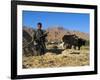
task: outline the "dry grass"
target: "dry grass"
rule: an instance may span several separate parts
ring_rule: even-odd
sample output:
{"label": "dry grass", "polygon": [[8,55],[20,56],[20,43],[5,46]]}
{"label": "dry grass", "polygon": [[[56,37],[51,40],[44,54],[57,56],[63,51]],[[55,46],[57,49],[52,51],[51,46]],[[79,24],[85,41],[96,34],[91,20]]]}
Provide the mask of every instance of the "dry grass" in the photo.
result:
{"label": "dry grass", "polygon": [[57,54],[52,52],[48,52],[44,55],[40,56],[28,56],[30,57],[23,56],[23,68],[38,68],[53,67],[57,67],[72,66],[82,66],[89,65],[89,49],[85,48],[87,49],[84,48],[80,50],[78,50],[68,49],[61,52],[61,54]]}

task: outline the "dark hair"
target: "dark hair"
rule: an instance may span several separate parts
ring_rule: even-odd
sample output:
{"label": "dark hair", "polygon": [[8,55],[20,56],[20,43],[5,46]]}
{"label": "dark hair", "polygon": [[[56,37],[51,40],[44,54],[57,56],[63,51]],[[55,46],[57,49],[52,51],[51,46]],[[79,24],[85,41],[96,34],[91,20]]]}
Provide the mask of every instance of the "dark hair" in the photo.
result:
{"label": "dark hair", "polygon": [[42,27],[42,23],[40,22],[36,24],[39,25]]}

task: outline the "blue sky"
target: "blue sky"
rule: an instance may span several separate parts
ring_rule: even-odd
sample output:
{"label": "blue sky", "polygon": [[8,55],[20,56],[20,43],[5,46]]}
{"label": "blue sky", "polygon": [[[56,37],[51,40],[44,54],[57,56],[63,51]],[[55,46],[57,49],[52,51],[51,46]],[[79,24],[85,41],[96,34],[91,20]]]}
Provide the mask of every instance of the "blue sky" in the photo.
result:
{"label": "blue sky", "polygon": [[28,11],[23,11],[22,20],[23,24],[22,22],[23,26],[24,26],[36,28],[38,22],[42,22],[43,26],[43,29],[47,29],[48,27],[57,26],[61,26],[65,28],[66,29],[70,30],[74,30],[84,32],[89,33],[90,22],[90,18],[89,14],[83,13],[68,13],[54,12],[42,12]]}

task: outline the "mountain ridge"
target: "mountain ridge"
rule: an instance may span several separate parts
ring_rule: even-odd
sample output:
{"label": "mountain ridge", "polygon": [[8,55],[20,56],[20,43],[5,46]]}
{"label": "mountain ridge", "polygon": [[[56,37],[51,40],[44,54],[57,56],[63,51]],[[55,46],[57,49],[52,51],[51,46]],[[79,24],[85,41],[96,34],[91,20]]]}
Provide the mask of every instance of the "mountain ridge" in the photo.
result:
{"label": "mountain ridge", "polygon": [[[65,35],[73,35],[74,34],[80,38],[87,40],[89,40],[89,34],[87,33],[78,31],[65,29],[62,27],[58,27],[60,26],[56,27],[58,26],[54,27],[50,27],[45,30],[48,32],[49,32],[47,38],[48,41],[62,41],[62,37]],[[32,37],[34,37],[32,35],[36,29],[32,29],[34,28],[24,26],[23,29],[23,31],[29,34],[31,38]],[[25,37],[25,36],[26,35],[22,36]],[[23,32],[23,34],[24,34],[24,33]]]}

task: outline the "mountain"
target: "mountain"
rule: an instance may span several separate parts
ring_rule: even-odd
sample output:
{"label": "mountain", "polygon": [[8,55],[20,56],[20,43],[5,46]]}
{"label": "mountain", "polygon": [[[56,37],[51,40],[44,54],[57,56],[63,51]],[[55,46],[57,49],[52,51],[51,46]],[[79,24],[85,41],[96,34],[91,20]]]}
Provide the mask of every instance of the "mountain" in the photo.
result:
{"label": "mountain", "polygon": [[70,35],[74,34],[83,39],[88,40],[89,40],[89,34],[87,33],[82,32],[78,31],[74,31],[66,29],[65,29],[62,27],[50,27],[52,28],[48,28],[47,30],[49,33],[47,39],[50,41],[55,41],[53,40],[59,41],[60,40],[61,41],[63,36],[66,35]]}
{"label": "mountain", "polygon": [[[61,41],[62,40],[62,38],[64,35],[72,35],[72,34],[75,34],[77,36],[81,38],[86,40],[89,40],[89,34],[84,32],[76,31],[75,30],[74,31],[73,30],[64,29],[63,27],[55,27],[55,26],[54,27],[47,28],[46,31],[50,32],[48,33],[47,39],[48,41]],[[32,38],[32,34],[34,33],[35,29],[32,28],[29,28],[29,27],[23,27],[23,39],[28,39],[26,40],[27,42],[30,42]],[[29,35],[30,37],[28,37]],[[24,40],[25,41],[25,40]]]}

